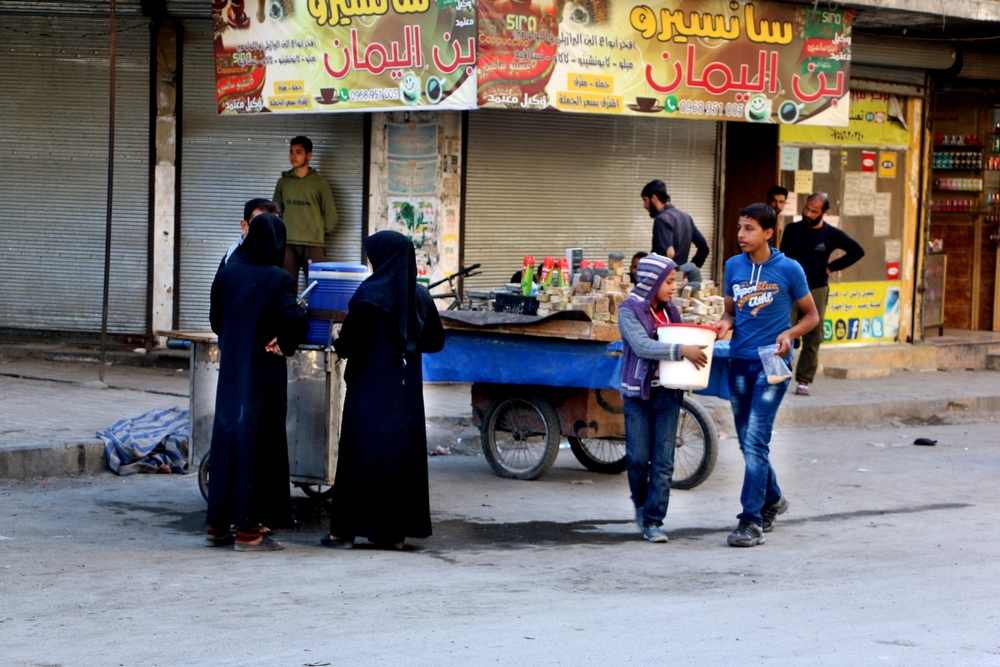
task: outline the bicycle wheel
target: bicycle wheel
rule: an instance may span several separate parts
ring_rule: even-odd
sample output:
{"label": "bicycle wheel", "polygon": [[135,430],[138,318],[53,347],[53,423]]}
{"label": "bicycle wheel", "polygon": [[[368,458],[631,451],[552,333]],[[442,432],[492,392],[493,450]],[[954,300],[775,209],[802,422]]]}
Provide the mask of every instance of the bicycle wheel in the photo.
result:
{"label": "bicycle wheel", "polygon": [[199,465],[198,472],[198,479],[199,489],[206,503],[209,499],[209,464],[210,452],[206,452]]}
{"label": "bicycle wheel", "polygon": [[626,466],[625,449],[625,440],[621,438],[587,438],[567,437],[572,451],[580,463],[590,471],[607,474],[617,474],[623,472]]}
{"label": "bicycle wheel", "polygon": [[495,473],[500,477],[525,480],[535,480],[544,475],[552,466],[558,454],[560,435],[559,420],[550,404],[545,400],[535,396],[496,398],[487,409],[481,430],[484,455]]}
{"label": "bicycle wheel", "polygon": [[692,489],[706,480],[714,469],[717,459],[719,443],[715,424],[708,412],[700,404],[686,397],[679,416],[675,450],[675,462],[671,488],[678,489]]}

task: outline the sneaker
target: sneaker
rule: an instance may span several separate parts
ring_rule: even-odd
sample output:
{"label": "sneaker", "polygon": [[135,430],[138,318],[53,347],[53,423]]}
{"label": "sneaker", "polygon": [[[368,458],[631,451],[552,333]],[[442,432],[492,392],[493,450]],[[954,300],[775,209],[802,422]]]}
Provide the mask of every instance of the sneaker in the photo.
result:
{"label": "sneaker", "polygon": [[234,551],[275,551],[284,550],[285,547],[280,543],[272,539],[268,536],[261,536],[259,541],[246,542],[237,540],[234,545]]}
{"label": "sneaker", "polygon": [[764,544],[765,540],[762,528],[754,523],[746,521],[741,521],[737,529],[730,534],[727,539],[729,546],[738,547],[752,547],[758,545]]}
{"label": "sneaker", "polygon": [[643,507],[635,507],[635,522],[641,533],[645,527],[643,516]]}
{"label": "sneaker", "polygon": [[810,396],[809,385],[805,383],[798,383],[795,393],[797,395],[806,396]]}
{"label": "sneaker", "polygon": [[643,536],[646,541],[657,543],[665,543],[669,541],[668,537],[658,526],[645,526],[643,532]]}
{"label": "sneaker", "polygon": [[777,502],[769,506],[765,506],[761,513],[763,522],[762,529],[763,532],[771,532],[774,527],[776,516],[784,513],[788,510],[789,504],[786,498],[782,496]]}

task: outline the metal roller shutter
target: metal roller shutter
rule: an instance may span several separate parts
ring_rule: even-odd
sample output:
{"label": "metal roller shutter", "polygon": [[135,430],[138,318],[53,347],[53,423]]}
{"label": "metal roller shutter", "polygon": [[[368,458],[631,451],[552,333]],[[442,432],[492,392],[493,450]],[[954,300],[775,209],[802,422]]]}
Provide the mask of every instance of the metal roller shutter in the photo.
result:
{"label": "metal roller shutter", "polygon": [[[564,257],[567,247],[583,247],[585,259],[600,259],[615,251],[631,253],[650,250],[653,223],[640,203],[640,188],[657,177],[666,182],[674,205],[691,215],[712,248],[716,216],[715,180],[718,124],[713,122],[565,114],[550,114],[497,110],[481,110],[469,114],[465,215],[464,264],[482,263],[483,275],[467,280],[467,287],[484,288],[502,285],[521,267],[524,255]],[[711,276],[712,255],[702,270]]]}
{"label": "metal roller shutter", "polygon": [[[57,17],[0,15],[0,92],[0,286],[0,328],[97,332],[101,323],[107,188],[109,44],[108,18],[74,17],[71,21]],[[145,19],[118,19],[115,166],[109,312],[109,332],[145,334],[149,211],[149,25]]]}
{"label": "metal roller shutter", "polygon": [[214,61],[211,21],[186,21],[182,54],[182,131],[180,213],[179,327],[187,329],[204,329],[208,327],[210,287],[222,255],[237,237],[244,201],[256,197],[271,197],[281,172],[289,169],[287,140],[296,135],[308,135],[315,145],[311,165],[330,182],[341,222],[327,244],[328,261],[358,262],[361,258],[364,155],[363,114],[269,114],[218,116],[216,107]]}

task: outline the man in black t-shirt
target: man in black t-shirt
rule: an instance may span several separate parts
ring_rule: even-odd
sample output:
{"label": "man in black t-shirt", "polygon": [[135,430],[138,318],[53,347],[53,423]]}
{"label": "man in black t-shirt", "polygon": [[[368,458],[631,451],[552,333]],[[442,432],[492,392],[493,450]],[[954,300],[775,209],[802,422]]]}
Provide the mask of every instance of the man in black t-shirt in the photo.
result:
{"label": "man in black t-shirt", "polygon": [[[822,337],[822,324],[827,300],[829,275],[853,265],[864,256],[864,249],[844,232],[826,223],[823,218],[830,206],[827,196],[822,193],[812,193],[808,198],[802,212],[802,220],[787,225],[782,236],[780,250],[789,257],[799,262],[805,272],[808,285],[820,315],[820,323],[813,330],[802,336],[802,345],[796,369],[797,395],[809,395],[809,385],[814,379],[818,364],[818,352]],[[796,307],[792,310],[792,325],[796,324],[802,315]],[[831,262],[829,258],[832,252],[839,249],[846,253]]]}

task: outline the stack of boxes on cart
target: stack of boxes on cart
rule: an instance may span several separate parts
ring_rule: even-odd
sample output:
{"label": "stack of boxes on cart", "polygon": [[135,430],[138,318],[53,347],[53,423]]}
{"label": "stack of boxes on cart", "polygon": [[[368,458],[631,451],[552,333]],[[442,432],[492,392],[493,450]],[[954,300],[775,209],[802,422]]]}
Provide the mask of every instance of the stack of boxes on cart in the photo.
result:
{"label": "stack of boxes on cart", "polygon": [[700,283],[696,282],[688,282],[685,276],[679,273],[677,278],[678,288],[677,294],[673,300],[681,313],[683,323],[689,324],[712,325],[723,317],[726,299],[718,294],[718,289],[713,280],[706,280]]}
{"label": "stack of boxes on cart", "polygon": [[587,263],[582,264],[580,271],[573,276],[572,286],[564,287],[550,287],[539,290],[537,296],[539,303],[537,315],[543,317],[559,310],[578,310],[586,313],[595,322],[618,324],[618,307],[628,296],[631,290],[631,280],[624,263],[624,255],[620,253],[610,253],[606,267],[603,261],[595,262],[593,268]]}

